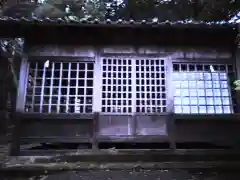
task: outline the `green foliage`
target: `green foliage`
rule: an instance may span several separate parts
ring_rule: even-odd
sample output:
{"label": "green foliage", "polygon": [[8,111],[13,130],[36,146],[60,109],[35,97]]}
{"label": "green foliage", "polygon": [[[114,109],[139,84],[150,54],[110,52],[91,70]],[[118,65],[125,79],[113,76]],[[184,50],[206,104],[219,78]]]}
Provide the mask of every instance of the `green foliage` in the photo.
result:
{"label": "green foliage", "polygon": [[105,5],[103,1],[101,0],[90,0],[86,2],[83,8],[84,12],[84,18],[93,20],[94,19],[104,20],[105,16]]}
{"label": "green foliage", "polygon": [[22,38],[16,38],[14,39],[1,39],[0,42],[0,48],[1,52],[6,53],[13,55],[18,54],[16,53],[21,54],[22,54],[23,50],[23,46],[24,42]]}
{"label": "green foliage", "polygon": [[17,78],[14,59],[15,59],[15,56],[21,56],[23,52],[23,48],[24,42],[22,38],[17,38],[13,39],[0,39],[0,53],[7,57],[11,72],[11,76],[13,80],[15,88],[17,87]]}
{"label": "green foliage", "polygon": [[235,82],[234,80],[235,90],[240,90],[240,80],[236,80]]}
{"label": "green foliage", "polygon": [[33,12],[36,17],[40,17],[42,18],[46,17],[53,18],[69,18],[77,20],[82,19],[88,19],[86,20],[94,19],[98,19],[103,20],[105,16],[105,4],[100,0],[90,0],[86,1],[82,0],[48,0],[43,3],[39,4],[37,8]]}
{"label": "green foliage", "polygon": [[61,18],[67,15],[66,14],[66,13],[60,9],[53,5],[49,4],[43,4],[41,5],[34,10],[34,12],[33,12],[36,17],[43,18],[47,17],[52,18],[56,18],[60,17]]}
{"label": "green foliage", "polygon": [[[53,18],[69,16],[73,17],[76,19],[104,19],[109,18],[114,20],[119,18],[129,20],[127,19],[144,20],[151,19],[156,17],[159,21],[163,21],[167,20],[171,21],[184,20],[190,19],[199,21],[200,20],[211,21],[228,20],[236,14],[240,9],[240,0],[121,0],[123,1],[117,0],[44,0],[46,1],[40,0],[41,3],[37,3],[35,8],[32,12],[38,17],[49,17]],[[14,0],[8,0],[10,5]],[[31,7],[26,5],[26,8]],[[29,4],[35,4],[34,3],[26,3]]]}
{"label": "green foliage", "polygon": [[218,0],[171,0],[167,1],[161,0],[133,0],[131,1],[127,0],[122,3],[126,5],[122,8],[118,9],[115,13],[116,16],[124,17],[128,19],[131,18],[139,20],[143,19],[147,19],[151,18],[156,17],[161,21],[169,20],[171,21],[191,19],[196,20],[216,21],[223,20],[228,20],[232,16],[236,14],[236,12],[240,11],[240,1]]}

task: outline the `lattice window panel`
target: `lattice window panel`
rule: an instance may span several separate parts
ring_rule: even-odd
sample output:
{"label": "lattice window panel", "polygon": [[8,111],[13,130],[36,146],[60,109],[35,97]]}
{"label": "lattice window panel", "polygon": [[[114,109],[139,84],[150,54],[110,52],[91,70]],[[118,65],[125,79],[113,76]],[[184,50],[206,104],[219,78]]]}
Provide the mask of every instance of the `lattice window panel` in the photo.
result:
{"label": "lattice window panel", "polygon": [[164,60],[156,59],[137,59],[136,62],[136,112],[141,113],[155,113],[166,112],[167,101],[166,92],[166,71],[165,62]]}
{"label": "lattice window panel", "polygon": [[25,111],[28,112],[55,113],[92,113],[93,89],[93,74],[94,62],[69,62],[65,63],[61,62],[43,62],[30,62],[29,67],[28,84],[25,105]]}
{"label": "lattice window panel", "polygon": [[189,113],[193,114],[197,113],[218,114],[223,114],[233,113],[231,93],[228,77],[228,74],[233,72],[233,67],[230,65],[223,65],[201,64],[191,64],[183,63],[185,64],[174,63],[173,66],[173,76],[172,76],[175,88],[174,103],[174,107],[175,113]]}
{"label": "lattice window panel", "polygon": [[133,111],[132,106],[132,60],[127,58],[103,58],[102,61],[102,78],[103,76],[102,83],[102,112],[113,113],[113,112],[124,113],[130,113]]}
{"label": "lattice window panel", "polygon": [[103,76],[102,85],[102,112],[109,113],[130,113],[134,112],[143,113],[157,113],[166,112],[167,101],[166,92],[166,79],[165,75],[166,71],[165,62],[166,61],[155,58],[150,59],[146,59],[140,58],[141,59],[118,58],[102,58],[102,78]]}

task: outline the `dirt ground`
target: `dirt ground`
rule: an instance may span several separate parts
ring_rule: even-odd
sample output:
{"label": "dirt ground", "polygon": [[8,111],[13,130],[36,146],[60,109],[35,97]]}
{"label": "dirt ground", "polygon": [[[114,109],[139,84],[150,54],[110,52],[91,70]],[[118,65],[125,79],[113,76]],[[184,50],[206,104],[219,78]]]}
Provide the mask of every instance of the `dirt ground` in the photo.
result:
{"label": "dirt ground", "polygon": [[128,170],[114,170],[116,171],[108,170],[97,170],[93,171],[71,171],[49,174],[46,172],[43,174],[29,177],[26,172],[25,177],[21,177],[15,174],[11,174],[11,176],[2,176],[1,179],[4,180],[235,180],[240,178],[240,172],[226,170],[226,171],[223,170],[215,172],[210,171],[190,170],[192,171],[184,170],[136,170],[132,171]]}

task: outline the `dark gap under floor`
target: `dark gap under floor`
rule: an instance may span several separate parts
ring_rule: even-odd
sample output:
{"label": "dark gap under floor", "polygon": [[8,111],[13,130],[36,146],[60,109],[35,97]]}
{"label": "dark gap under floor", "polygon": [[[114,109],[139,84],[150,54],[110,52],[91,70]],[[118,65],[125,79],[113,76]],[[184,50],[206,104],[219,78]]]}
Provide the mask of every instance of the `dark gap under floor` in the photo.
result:
{"label": "dark gap under floor", "polygon": [[232,149],[232,147],[227,145],[219,145],[214,143],[208,142],[185,142],[183,143],[176,143],[176,149]]}
{"label": "dark gap under floor", "polygon": [[28,150],[67,150],[84,149],[90,149],[92,148],[92,144],[90,143],[41,143],[43,144],[39,145],[29,148]]}
{"label": "dark gap under floor", "polygon": [[108,149],[112,148],[119,149],[168,149],[170,148],[170,144],[166,142],[162,143],[119,143],[121,142],[117,143],[103,142],[101,143],[99,143],[98,146],[99,149]]}

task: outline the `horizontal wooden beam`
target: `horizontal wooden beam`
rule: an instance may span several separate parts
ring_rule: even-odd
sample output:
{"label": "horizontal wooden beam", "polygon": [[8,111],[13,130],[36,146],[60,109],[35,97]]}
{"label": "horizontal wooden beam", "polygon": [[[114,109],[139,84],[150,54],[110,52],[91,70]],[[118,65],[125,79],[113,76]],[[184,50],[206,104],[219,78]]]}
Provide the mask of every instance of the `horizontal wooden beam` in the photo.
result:
{"label": "horizontal wooden beam", "polygon": [[[179,120],[223,120],[221,121],[228,120],[226,121],[233,120],[240,121],[240,113],[230,114],[202,114],[204,115],[199,114],[195,115],[189,114],[171,114],[167,113],[155,114],[143,114],[139,113],[141,114],[135,114],[135,116],[152,116],[156,117],[167,116],[172,116],[174,119]],[[33,120],[43,119],[47,119],[52,121],[58,119],[66,119],[64,120],[73,119],[89,119],[93,120],[94,118],[94,113],[87,114],[61,113],[56,114],[42,113],[18,113],[18,116],[22,118],[23,119],[29,119],[33,118]],[[114,114],[104,113],[100,113],[99,116],[133,116],[131,115]]]}
{"label": "horizontal wooden beam", "polygon": [[96,138],[98,142],[114,142],[129,143],[133,142],[136,143],[144,143],[149,142],[147,143],[156,142],[160,143],[163,142],[167,142],[169,141],[169,137],[167,136],[157,136],[146,135],[148,136],[141,135],[138,135],[134,136],[99,136]]}
{"label": "horizontal wooden beam", "polygon": [[20,140],[21,144],[26,143],[37,143],[35,142],[40,143],[90,143],[92,142],[92,138],[90,137],[69,137],[63,136],[65,137],[58,136],[52,137],[48,137],[44,136],[46,137],[21,137]]}
{"label": "horizontal wooden beam", "polygon": [[[240,157],[240,153],[239,150],[235,149],[236,150],[231,149],[227,150],[215,149],[178,149],[174,150],[166,149],[119,149],[115,150],[117,151],[119,155],[144,155],[148,154],[153,155],[206,155],[204,156],[210,155],[208,156],[215,155],[235,155],[236,157]],[[56,150],[56,152],[64,152],[68,155],[70,156],[75,155],[117,155],[111,150],[113,149],[90,150],[92,149],[79,149],[75,154],[76,150],[68,150],[68,152],[65,151],[67,150]]]}
{"label": "horizontal wooden beam", "polygon": [[50,114],[48,113],[18,113],[18,114],[22,120],[27,120],[31,119],[35,121],[38,120],[46,119],[51,121],[55,121],[59,119],[68,120],[75,120],[79,119],[92,120],[94,119],[94,115],[93,113],[89,114],[77,114],[71,113],[73,114],[67,113]]}
{"label": "horizontal wooden beam", "polygon": [[173,118],[176,120],[186,120],[199,121],[197,120],[201,121],[203,120],[206,121],[212,120],[229,121],[233,120],[236,121],[240,121],[240,114],[238,113],[234,113],[236,114],[202,114],[204,115],[199,114],[195,115],[189,114],[173,114]]}

